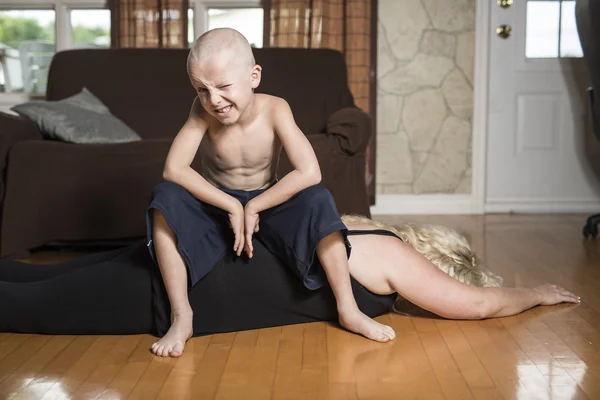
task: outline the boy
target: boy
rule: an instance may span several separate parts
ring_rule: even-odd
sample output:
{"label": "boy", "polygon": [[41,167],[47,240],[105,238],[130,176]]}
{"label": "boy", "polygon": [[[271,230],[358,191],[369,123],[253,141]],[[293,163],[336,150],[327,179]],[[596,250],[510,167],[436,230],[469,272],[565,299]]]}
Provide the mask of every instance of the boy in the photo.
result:
{"label": "boy", "polygon": [[[239,257],[244,250],[251,259],[253,252],[252,239],[254,233],[268,249],[294,267],[306,286],[314,291],[328,279],[336,298],[340,324],[347,329],[379,342],[394,339],[394,330],[369,318],[358,309],[351,288],[348,266],[349,244],[345,237],[347,231],[338,214],[330,194],[319,183],[321,179],[319,166],[311,145],[295,123],[288,103],[277,97],[253,93],[261,78],[261,67],[255,64],[252,50],[244,36],[232,29],[221,28],[207,32],[197,39],[189,55],[187,68],[191,83],[198,93],[188,119],[174,140],[165,164],[164,175],[165,181],[154,189],[147,215],[150,253],[158,263],[171,307],[171,326],[164,336],[151,347],[155,355],[176,357],[182,354],[185,343],[193,334],[193,314],[187,298],[188,287],[206,275],[231,245]],[[282,146],[295,169],[278,181],[276,171]],[[202,158],[202,176],[189,167],[197,153]],[[323,268],[313,267],[315,252]]]}

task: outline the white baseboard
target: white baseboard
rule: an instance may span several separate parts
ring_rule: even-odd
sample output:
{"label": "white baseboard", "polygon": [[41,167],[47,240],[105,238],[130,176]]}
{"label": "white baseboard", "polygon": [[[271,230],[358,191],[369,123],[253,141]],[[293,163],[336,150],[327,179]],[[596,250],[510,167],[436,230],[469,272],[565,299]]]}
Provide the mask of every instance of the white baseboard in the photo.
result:
{"label": "white baseboard", "polygon": [[459,214],[477,214],[481,213],[473,196],[469,195],[454,195],[450,194],[430,195],[399,195],[390,194],[386,195],[376,195],[376,204],[370,208],[372,215],[407,215],[411,214],[432,215]]}
{"label": "white baseboard", "polygon": [[484,209],[485,213],[578,213],[600,213],[600,198],[574,199],[570,197],[565,199],[493,199],[487,200]]}
{"label": "white baseboard", "polygon": [[587,214],[600,213],[600,198],[575,199],[571,198],[561,199],[489,199],[483,207],[479,206],[477,200],[472,195],[453,195],[449,194],[429,195],[399,195],[389,194],[387,195],[377,195],[375,205],[370,208],[372,215],[453,215],[460,214],[464,215],[490,213],[526,213],[530,214],[543,213],[580,213]]}

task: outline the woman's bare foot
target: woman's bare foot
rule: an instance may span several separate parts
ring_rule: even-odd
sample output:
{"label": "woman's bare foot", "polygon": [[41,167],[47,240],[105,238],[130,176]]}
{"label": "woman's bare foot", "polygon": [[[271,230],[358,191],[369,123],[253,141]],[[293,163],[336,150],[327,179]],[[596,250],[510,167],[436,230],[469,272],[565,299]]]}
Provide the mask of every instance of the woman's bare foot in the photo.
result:
{"label": "woman's bare foot", "polygon": [[191,311],[182,314],[178,314],[173,316],[172,324],[167,333],[157,342],[151,346],[151,350],[155,355],[165,357],[178,357],[182,355],[187,340],[192,336],[193,330],[193,314]]}
{"label": "woman's bare foot", "polygon": [[339,320],[341,326],[351,331],[364,336],[369,339],[380,342],[386,342],[396,338],[395,331],[390,327],[377,322],[367,316],[359,310],[357,309],[353,311],[342,311],[338,310]]}

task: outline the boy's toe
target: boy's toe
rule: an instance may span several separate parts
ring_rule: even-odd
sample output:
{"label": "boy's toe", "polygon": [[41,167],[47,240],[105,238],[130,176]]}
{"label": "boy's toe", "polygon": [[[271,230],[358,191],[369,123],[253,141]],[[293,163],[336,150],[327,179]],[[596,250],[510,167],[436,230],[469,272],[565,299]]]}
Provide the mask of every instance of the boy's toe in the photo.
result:
{"label": "boy's toe", "polygon": [[390,339],[391,340],[395,339],[396,335],[395,336],[395,331],[390,327],[386,327],[386,332],[388,336]]}

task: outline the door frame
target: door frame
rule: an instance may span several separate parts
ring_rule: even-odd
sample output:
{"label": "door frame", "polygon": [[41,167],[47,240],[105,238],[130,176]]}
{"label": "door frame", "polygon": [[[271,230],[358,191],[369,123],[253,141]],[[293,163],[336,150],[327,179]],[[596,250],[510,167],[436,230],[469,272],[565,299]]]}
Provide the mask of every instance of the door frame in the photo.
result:
{"label": "door frame", "polygon": [[486,198],[487,145],[488,127],[488,116],[490,67],[489,60],[491,44],[491,8],[493,1],[485,0],[476,1],[475,32],[474,73],[473,89],[474,93],[472,132],[472,202],[473,212],[477,214],[485,214]]}
{"label": "door frame", "polygon": [[489,76],[489,62],[491,39],[491,7],[496,5],[496,1],[484,0],[476,0],[475,27],[473,94],[472,145],[472,156],[471,161],[472,171],[471,194],[376,194],[376,206],[371,206],[370,211],[373,216],[382,215],[432,214],[442,215],[447,214],[484,214],[486,210],[486,180],[487,158],[486,150],[488,130]]}

